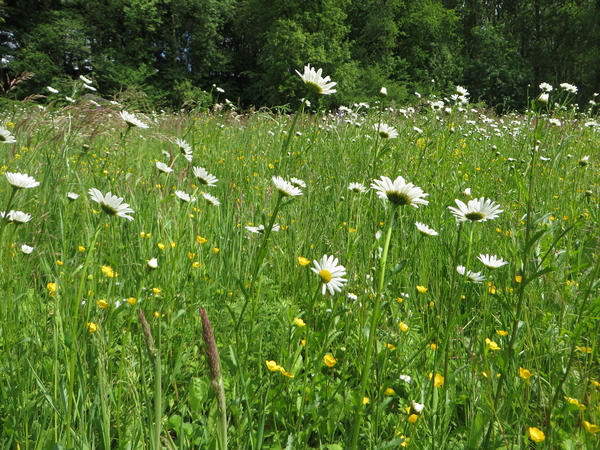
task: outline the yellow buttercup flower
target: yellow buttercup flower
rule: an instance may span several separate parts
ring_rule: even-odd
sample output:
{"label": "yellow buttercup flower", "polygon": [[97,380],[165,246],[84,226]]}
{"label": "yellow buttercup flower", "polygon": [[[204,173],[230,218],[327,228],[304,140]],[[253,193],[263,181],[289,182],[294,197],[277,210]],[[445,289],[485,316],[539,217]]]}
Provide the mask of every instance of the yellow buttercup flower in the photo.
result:
{"label": "yellow buttercup flower", "polygon": [[529,437],[532,441],[537,442],[541,442],[545,440],[545,434],[539,428],[535,427],[530,427],[528,430]]}
{"label": "yellow buttercup flower", "polygon": [[588,354],[593,352],[593,348],[592,347],[588,347],[582,346],[583,347],[576,346],[576,349],[583,353],[588,353]]}
{"label": "yellow buttercup flower", "polygon": [[394,389],[390,388],[387,388],[384,393],[385,395],[390,396],[394,395],[396,393]]}
{"label": "yellow buttercup flower", "polygon": [[84,246],[78,246],[78,251],[80,252],[84,252],[86,250]]}
{"label": "yellow buttercup flower", "polygon": [[600,432],[600,427],[597,425],[584,420],[583,422],[585,430],[590,433],[593,434]]}
{"label": "yellow buttercup flower", "polygon": [[266,363],[267,368],[272,372],[279,371],[283,368],[282,367],[278,365],[275,361],[271,360],[267,360]]}
{"label": "yellow buttercup flower", "polygon": [[371,400],[367,397],[363,397],[362,403],[364,404],[362,405],[365,405],[369,403],[370,401]]}
{"label": "yellow buttercup flower", "polygon": [[105,309],[109,307],[109,303],[106,300],[102,299],[97,301],[97,306],[101,309]]}
{"label": "yellow buttercup flower", "polygon": [[98,329],[98,325],[92,322],[88,322],[86,325],[87,329],[90,333],[96,332]]}
{"label": "yellow buttercup flower", "polygon": [[126,299],[127,303],[128,303],[132,306],[133,306],[137,303],[137,299],[133,297],[128,297],[130,298]]}
{"label": "yellow buttercup flower", "polygon": [[385,343],[384,342],[384,346],[388,348],[391,351],[396,350],[396,348],[393,344]]}
{"label": "yellow buttercup flower", "polygon": [[294,378],[294,375],[291,373],[284,370],[283,368],[284,367],[280,368],[280,372],[285,376],[289,378]]}
{"label": "yellow buttercup flower", "polygon": [[515,276],[515,280],[517,283],[521,283],[522,281],[522,276],[517,276],[519,275]]}
{"label": "yellow buttercup flower", "polygon": [[418,292],[422,293],[426,293],[428,290],[428,288],[424,286],[418,285],[416,288]]}
{"label": "yellow buttercup flower", "polygon": [[58,287],[57,283],[48,283],[47,286],[48,291],[49,291],[51,297],[54,297]]}
{"label": "yellow buttercup flower", "polygon": [[109,266],[102,266],[102,273],[111,278],[116,277],[118,274]]}
{"label": "yellow buttercup flower", "polygon": [[300,256],[299,258],[298,256],[298,261],[301,266],[305,266],[309,264],[310,264],[310,260],[304,257]]}
{"label": "yellow buttercup flower", "polygon": [[197,243],[202,244],[206,243],[207,242],[209,241],[205,238],[200,236],[196,236],[196,239]]}
{"label": "yellow buttercup flower", "polygon": [[600,382],[596,381],[597,380],[590,379],[590,381],[594,386],[599,387],[600,387]]}
{"label": "yellow buttercup flower", "polygon": [[62,266],[64,263],[60,260],[56,260],[56,264],[60,266]]}
{"label": "yellow buttercup flower", "polygon": [[487,344],[491,351],[492,350],[498,350],[502,349],[497,345],[497,343],[493,341],[488,338],[486,338],[485,340],[486,346]]}
{"label": "yellow buttercup flower", "polygon": [[299,327],[303,327],[307,325],[306,324],[301,318],[295,318],[294,320],[294,324]]}
{"label": "yellow buttercup flower", "polygon": [[166,248],[165,244],[161,243],[158,243],[157,245],[159,249],[164,250]]}
{"label": "yellow buttercup flower", "polygon": [[519,376],[523,379],[527,380],[529,378],[533,376],[533,373],[532,373],[528,370],[521,367],[519,367]]}
{"label": "yellow buttercup flower", "polygon": [[198,262],[196,261],[192,263],[192,266],[195,268],[197,268],[201,266],[202,265]]}
{"label": "yellow buttercup flower", "polygon": [[325,364],[329,367],[334,367],[337,363],[338,360],[332,355],[330,354],[326,354],[323,359]]}
{"label": "yellow buttercup flower", "polygon": [[499,336],[503,336],[503,337],[508,335],[509,334],[508,331],[502,330],[496,330],[496,332]]}
{"label": "yellow buttercup flower", "polygon": [[432,351],[434,351],[438,348],[437,344],[433,343],[432,342],[429,346]]}
{"label": "yellow buttercup flower", "polygon": [[414,414],[411,414],[408,418],[407,420],[411,423],[416,423],[418,419],[418,415]]}
{"label": "yellow buttercup flower", "polygon": [[214,247],[212,251],[213,251],[214,254],[217,254],[220,250],[219,248],[215,247]]}
{"label": "yellow buttercup flower", "polygon": [[441,374],[437,373],[436,373],[434,378],[432,373],[429,373],[429,377],[430,381],[433,377],[434,381],[434,387],[440,387],[444,385],[445,380],[443,376]]}
{"label": "yellow buttercup flower", "polygon": [[581,410],[585,410],[586,408],[586,406],[580,403],[577,399],[565,396],[564,397],[566,401],[567,399],[567,402],[576,406]]}

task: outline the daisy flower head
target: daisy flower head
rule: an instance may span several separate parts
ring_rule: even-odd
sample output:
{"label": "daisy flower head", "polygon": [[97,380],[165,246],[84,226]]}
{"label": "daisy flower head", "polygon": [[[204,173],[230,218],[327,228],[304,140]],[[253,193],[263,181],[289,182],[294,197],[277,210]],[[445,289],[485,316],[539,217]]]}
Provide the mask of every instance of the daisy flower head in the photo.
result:
{"label": "daisy flower head", "polygon": [[413,183],[406,183],[403,177],[399,176],[392,182],[390,178],[382,176],[380,180],[376,180],[371,184],[371,188],[377,191],[377,194],[381,199],[388,200],[395,206],[411,205],[417,208],[420,205],[427,205],[429,202],[423,198],[429,195],[429,194],[423,192],[421,188],[414,186]]}
{"label": "daisy flower head", "polygon": [[25,244],[21,245],[21,251],[25,254],[30,254],[33,252],[34,248],[34,247],[29,246]]}
{"label": "daisy flower head", "polygon": [[195,198],[190,197],[190,195],[185,192],[180,190],[176,190],[174,193],[178,198],[184,202],[191,202],[195,201]]}
{"label": "daisy flower head", "polygon": [[507,264],[509,263],[505,261],[501,258],[496,257],[498,256],[485,254],[479,254],[478,259],[487,267],[491,269],[495,269]]}
{"label": "daisy flower head", "polygon": [[214,175],[209,174],[207,170],[201,167],[193,167],[194,174],[200,183],[204,185],[211,186],[215,186],[215,184],[218,180]]}
{"label": "daisy flower head", "polygon": [[145,124],[145,123],[138,119],[137,119],[135,115],[124,110],[119,113],[122,118],[130,128],[132,127],[136,127],[144,129],[149,128],[149,125]]}
{"label": "daisy flower head", "polygon": [[360,183],[358,183],[352,182],[354,183],[350,183],[348,187],[349,190],[355,193],[365,193],[367,189]]}
{"label": "daisy flower head", "polygon": [[303,180],[292,177],[290,180],[291,184],[297,187],[302,188],[306,188],[306,184]]}
{"label": "daisy flower head", "polygon": [[77,200],[79,197],[79,195],[73,192],[68,192],[67,195],[68,200],[73,201]]}
{"label": "daisy flower head", "polygon": [[561,83],[560,86],[563,90],[567,92],[572,94],[576,94],[578,91],[578,90],[577,86],[567,83]]}
{"label": "daisy flower head", "polygon": [[161,172],[166,173],[170,173],[174,171],[174,170],[164,163],[159,161],[156,161],[156,168]]}
{"label": "daisy flower head", "polygon": [[107,214],[111,216],[123,217],[131,221],[135,219],[129,215],[131,213],[135,213],[135,211],[131,209],[129,204],[123,203],[123,199],[111,194],[109,191],[105,196],[97,189],[91,188],[88,192],[92,200],[100,204],[103,211]]}
{"label": "daisy flower head", "polygon": [[338,259],[333,256],[324,255],[318,263],[315,259],[313,263],[315,267],[311,268],[320,278],[322,282],[322,294],[325,295],[327,289],[330,293],[332,295],[337,291],[341,291],[342,287],[347,281],[346,279],[342,278],[346,273],[344,266],[338,265]]}
{"label": "daisy flower head", "polygon": [[463,266],[458,266],[456,269],[459,274],[463,276],[466,276],[467,280],[473,283],[480,284],[486,279],[485,276],[481,276],[481,272],[477,272],[467,271],[465,267]]}
{"label": "daisy flower head", "polygon": [[383,138],[387,138],[391,139],[396,138],[398,137],[398,133],[396,129],[395,128],[383,123],[379,123],[381,124],[377,124],[373,125],[373,128],[378,132],[380,137]]}
{"label": "daisy flower head", "polygon": [[202,193],[203,196],[206,201],[211,205],[215,206],[219,206],[220,204],[219,200],[215,197],[211,195],[206,193]]}
{"label": "daisy flower head", "polygon": [[33,217],[29,214],[25,213],[21,211],[10,211],[8,215],[8,220],[16,225],[20,225],[29,222],[32,218]]}
{"label": "daisy flower head", "polygon": [[337,83],[331,81],[329,76],[322,78],[322,68],[317,71],[308,64],[304,68],[304,74],[302,74],[296,70],[296,72],[301,78],[306,85],[317,93],[325,95],[329,95],[338,92],[334,89],[332,89]]}
{"label": "daisy flower head", "polygon": [[11,186],[15,189],[26,189],[36,187],[40,185],[40,183],[36,181],[33,177],[26,175],[28,174],[14,173],[6,172],[5,175],[7,180]]}
{"label": "daisy flower head", "polygon": [[545,92],[550,92],[553,90],[553,86],[546,82],[544,82],[539,85],[539,87],[540,89]]}
{"label": "daisy flower head", "polygon": [[[249,231],[253,233],[259,234],[263,234],[265,229],[264,225],[260,225],[256,227],[252,226],[246,226],[245,228]],[[274,224],[272,230],[270,231],[275,232],[277,232],[281,230],[281,226],[278,224]]]}
{"label": "daisy flower head", "polygon": [[0,143],[8,144],[12,144],[17,142],[15,138],[10,132],[10,131],[0,126]]}
{"label": "daisy flower head", "polygon": [[281,196],[298,196],[303,195],[300,189],[289,182],[285,181],[282,177],[278,176],[273,176],[272,179],[276,189],[279,191]]}
{"label": "daisy flower head", "polygon": [[180,151],[183,155],[188,161],[188,162],[192,162],[193,156],[192,148],[190,144],[189,144],[184,140],[178,139],[177,138],[175,142],[178,147]]}
{"label": "daisy flower head", "polygon": [[430,228],[426,225],[422,223],[418,222],[415,222],[415,225],[419,233],[424,236],[437,236],[438,232]]}
{"label": "daisy flower head", "polygon": [[469,221],[473,222],[491,220],[497,218],[503,211],[498,204],[489,199],[482,198],[470,200],[467,204],[457,199],[456,198],[455,202],[459,208],[449,207],[452,213],[458,222],[464,222]]}

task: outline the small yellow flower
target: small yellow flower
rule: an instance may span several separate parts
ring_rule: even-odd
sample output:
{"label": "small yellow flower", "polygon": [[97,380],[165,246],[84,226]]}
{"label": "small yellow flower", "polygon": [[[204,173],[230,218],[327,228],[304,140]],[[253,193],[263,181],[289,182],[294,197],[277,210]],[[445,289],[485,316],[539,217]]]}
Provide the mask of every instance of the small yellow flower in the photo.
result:
{"label": "small yellow flower", "polygon": [[325,364],[329,367],[334,367],[337,363],[338,360],[332,355],[330,354],[326,354],[323,359]]}
{"label": "small yellow flower", "polygon": [[516,277],[515,275],[515,280],[517,283],[521,283],[522,281],[522,276],[517,275]]}
{"label": "small yellow flower", "polygon": [[195,268],[197,268],[201,266],[202,265],[198,262],[196,261],[192,263],[192,266]]}
{"label": "small yellow flower", "polygon": [[409,326],[406,324],[402,322],[400,322],[399,325],[400,330],[403,332],[407,332],[409,330]]}
{"label": "small yellow flower", "polygon": [[418,419],[418,415],[414,414],[411,414],[408,418],[407,420],[411,423],[416,423]]}
{"label": "small yellow flower", "polygon": [[434,378],[432,373],[429,373],[429,379],[431,380],[433,376],[434,380],[434,387],[440,387],[444,385],[445,378],[441,375],[442,374],[436,373]]}
{"label": "small yellow flower", "polygon": [[200,236],[196,236],[196,240],[198,244],[203,244],[209,241],[205,238]]}
{"label": "small yellow flower", "polygon": [[432,342],[429,346],[432,351],[434,351],[438,348],[437,344],[433,343]]}
{"label": "small yellow flower", "polygon": [[418,285],[416,288],[418,292],[422,293],[426,293],[428,290],[428,288],[424,286]]}
{"label": "small yellow flower", "polygon": [[280,371],[283,375],[289,378],[294,378],[294,375],[291,373],[286,371],[282,368],[281,367]]}
{"label": "small yellow flower", "polygon": [[294,320],[294,324],[299,327],[303,327],[307,325],[306,324],[301,318],[295,318]]}
{"label": "small yellow flower", "polygon": [[583,353],[591,353],[593,352],[593,348],[592,347],[588,347],[582,346],[583,347],[576,346],[576,349]]}
{"label": "small yellow flower", "polygon": [[508,331],[502,330],[496,330],[496,332],[499,336],[503,336],[503,337],[508,335],[509,334]]}
{"label": "small yellow flower", "polygon": [[171,242],[170,244],[171,248],[175,248],[177,244],[175,242]]}
{"label": "small yellow flower", "polygon": [[497,345],[497,343],[493,341],[488,338],[486,338],[485,340],[486,346],[487,344],[491,351],[492,350],[498,350],[502,349]]}
{"label": "small yellow flower", "polygon": [[126,299],[127,303],[128,303],[132,306],[133,306],[137,303],[137,299],[133,297],[128,297],[130,298]]}
{"label": "small yellow flower", "polygon": [[405,447],[407,447],[409,443],[410,439],[403,435],[401,435],[400,438],[405,440],[400,444],[400,446]]}
{"label": "small yellow flower", "polygon": [[384,342],[384,346],[388,348],[391,351],[396,350],[396,348],[393,344],[385,343]]}
{"label": "small yellow flower", "polygon": [[106,275],[108,277],[113,278],[117,276],[118,274],[109,266],[102,266],[101,271],[102,269],[102,273]]}
{"label": "small yellow flower", "polygon": [[586,406],[580,403],[577,399],[565,396],[564,397],[566,401],[567,399],[567,402],[576,406],[581,410],[586,410]]}
{"label": "small yellow flower", "polygon": [[158,243],[157,245],[159,249],[164,250],[166,248],[165,244],[161,243]]}
{"label": "small yellow flower", "polygon": [[306,347],[306,340],[304,339],[303,338],[300,342],[303,347]]}
{"label": "small yellow flower", "polygon": [[163,291],[159,288],[155,288],[157,287],[153,288],[152,289],[152,290],[154,294],[158,294],[162,292]]}
{"label": "small yellow flower", "polygon": [[384,393],[385,395],[390,396],[395,395],[395,390],[391,388],[387,388]]}
{"label": "small yellow flower", "polygon": [[58,287],[57,283],[48,283],[47,286],[48,291],[49,291],[51,297],[54,297]]}
{"label": "small yellow flower", "polygon": [[600,382],[596,381],[597,380],[590,379],[590,381],[594,386],[599,387],[600,387]]}
{"label": "small yellow flower", "polygon": [[367,397],[363,397],[362,403],[364,404],[362,405],[365,405],[369,403],[370,401],[371,400]]}
{"label": "small yellow flower", "polygon": [[80,252],[84,252],[86,250],[84,246],[78,246],[78,251]]}
{"label": "small yellow flower", "polygon": [[215,247],[214,247],[212,251],[213,251],[214,254],[217,254],[220,250],[219,248]]}
{"label": "small yellow flower", "polygon": [[545,440],[545,434],[539,428],[535,427],[530,427],[528,430],[529,437],[532,441],[537,442],[541,442]]}
{"label": "small yellow flower", "polygon": [[532,373],[527,369],[525,369],[521,367],[519,367],[519,375],[522,379],[526,380],[534,375]]}
{"label": "small yellow flower", "polygon": [[298,256],[298,261],[301,266],[305,266],[309,264],[310,264],[310,260],[304,257],[300,256],[299,258]]}
{"label": "small yellow flower", "polygon": [[102,299],[97,301],[97,306],[101,309],[105,309],[109,307],[109,303],[106,300]]}
{"label": "small yellow flower", "polygon": [[279,371],[283,368],[282,367],[278,365],[275,361],[271,360],[267,360],[266,363],[267,368],[272,372]]}
{"label": "small yellow flower", "polygon": [[434,307],[435,305],[436,304],[432,301],[430,301],[429,304],[430,307]]}
{"label": "small yellow flower", "polygon": [[590,433],[593,434],[600,432],[600,427],[597,425],[596,425],[584,420],[583,422],[585,430]]}
{"label": "small yellow flower", "polygon": [[350,226],[349,231],[349,233],[355,233],[357,230],[355,228],[351,228]]}
{"label": "small yellow flower", "polygon": [[93,322],[89,322],[86,324],[87,330],[91,333],[95,332],[98,330],[98,326],[94,323]]}
{"label": "small yellow flower", "polygon": [[197,253],[188,252],[188,258],[191,260],[195,258],[196,254]]}
{"label": "small yellow flower", "polygon": [[64,263],[60,260],[56,260],[56,264],[59,266],[62,266]]}

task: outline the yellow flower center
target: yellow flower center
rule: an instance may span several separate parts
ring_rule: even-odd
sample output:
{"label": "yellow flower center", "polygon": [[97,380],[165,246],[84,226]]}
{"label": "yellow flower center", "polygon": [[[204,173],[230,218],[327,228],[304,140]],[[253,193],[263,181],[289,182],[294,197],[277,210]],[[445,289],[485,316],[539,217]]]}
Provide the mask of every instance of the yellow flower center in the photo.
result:
{"label": "yellow flower center", "polygon": [[330,282],[332,278],[332,273],[327,270],[324,269],[319,272],[319,276],[321,279],[323,283],[328,283]]}

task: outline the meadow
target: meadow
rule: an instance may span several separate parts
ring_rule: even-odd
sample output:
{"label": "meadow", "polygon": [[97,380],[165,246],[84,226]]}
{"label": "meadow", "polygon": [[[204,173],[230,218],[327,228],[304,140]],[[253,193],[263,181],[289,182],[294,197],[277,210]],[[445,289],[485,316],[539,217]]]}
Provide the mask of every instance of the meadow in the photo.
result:
{"label": "meadow", "polygon": [[0,441],[5,449],[327,449],[600,449],[599,272],[598,220],[599,128],[592,106],[583,111],[571,107],[569,93],[556,88],[545,101],[534,103],[526,113],[499,116],[460,99],[420,99],[413,107],[399,108],[382,98],[378,105],[357,104],[328,113],[307,105],[292,117],[265,109],[242,112],[230,104],[205,112],[143,114],[117,104],[101,106],[82,99],[63,107],[19,105],[1,111],[0,173]]}

